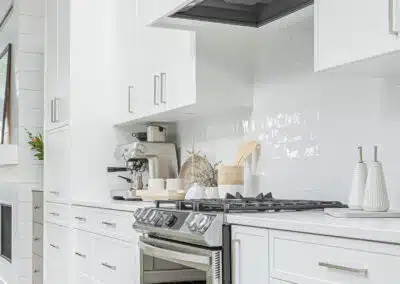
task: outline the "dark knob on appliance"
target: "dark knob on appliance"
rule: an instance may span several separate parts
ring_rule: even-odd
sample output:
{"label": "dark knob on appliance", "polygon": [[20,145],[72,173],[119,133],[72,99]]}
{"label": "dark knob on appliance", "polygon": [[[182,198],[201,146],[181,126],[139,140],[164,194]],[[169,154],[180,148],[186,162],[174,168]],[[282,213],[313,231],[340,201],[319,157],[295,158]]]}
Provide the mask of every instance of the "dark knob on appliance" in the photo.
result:
{"label": "dark knob on appliance", "polygon": [[176,222],[178,218],[176,216],[172,215],[171,215],[165,219],[165,223],[164,224],[169,227],[172,227]]}

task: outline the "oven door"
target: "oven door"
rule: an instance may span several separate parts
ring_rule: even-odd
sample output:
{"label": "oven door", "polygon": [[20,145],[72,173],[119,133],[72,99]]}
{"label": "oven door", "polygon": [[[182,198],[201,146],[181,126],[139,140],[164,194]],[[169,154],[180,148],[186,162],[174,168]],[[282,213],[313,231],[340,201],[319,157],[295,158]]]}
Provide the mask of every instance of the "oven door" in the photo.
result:
{"label": "oven door", "polygon": [[222,280],[221,261],[222,253],[221,249],[212,249],[202,248],[195,246],[149,237],[141,237],[139,244],[141,259],[141,284],[164,283],[162,284],[171,283],[222,284]]}

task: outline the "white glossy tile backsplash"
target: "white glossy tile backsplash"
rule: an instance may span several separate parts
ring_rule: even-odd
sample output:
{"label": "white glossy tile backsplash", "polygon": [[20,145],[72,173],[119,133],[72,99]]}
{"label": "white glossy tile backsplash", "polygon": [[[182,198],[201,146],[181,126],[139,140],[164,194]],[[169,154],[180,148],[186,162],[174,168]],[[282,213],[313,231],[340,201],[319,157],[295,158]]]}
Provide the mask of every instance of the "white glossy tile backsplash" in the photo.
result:
{"label": "white glossy tile backsplash", "polygon": [[[224,123],[220,123],[217,118],[201,119],[178,125],[179,142],[182,147],[183,159],[187,156],[185,149],[191,149],[191,139],[195,141],[196,149],[202,150],[212,162],[221,160],[225,163],[233,163],[238,144],[246,140],[258,140],[261,145],[260,167],[258,173],[260,192],[272,192],[276,197],[287,198],[332,199],[346,202],[352,175],[352,169],[357,161],[357,145],[364,146],[366,161],[372,160],[372,148],[375,144],[379,146],[379,159],[383,161],[392,208],[400,208],[400,176],[397,171],[400,154],[400,111],[400,81],[361,77],[347,74],[313,73],[313,54],[312,21],[306,20],[295,27],[276,33],[265,30],[258,42],[254,91],[254,104],[252,115],[224,116]],[[236,132],[231,125],[241,125]]]}

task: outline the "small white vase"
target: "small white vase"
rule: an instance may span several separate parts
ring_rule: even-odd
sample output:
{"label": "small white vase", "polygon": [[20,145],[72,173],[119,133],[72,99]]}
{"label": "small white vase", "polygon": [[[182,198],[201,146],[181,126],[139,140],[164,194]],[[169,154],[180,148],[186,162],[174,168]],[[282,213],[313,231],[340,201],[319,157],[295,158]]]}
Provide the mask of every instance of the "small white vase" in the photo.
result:
{"label": "small white vase", "polygon": [[348,199],[348,203],[349,209],[354,210],[362,210],[363,208],[363,203],[367,177],[367,166],[364,162],[359,162],[354,169],[353,173],[353,177],[352,184]]}
{"label": "small white vase", "polygon": [[371,212],[384,212],[388,211],[390,205],[389,202],[386,185],[382,164],[376,161],[371,164],[368,175],[364,197],[363,206],[363,210]]}

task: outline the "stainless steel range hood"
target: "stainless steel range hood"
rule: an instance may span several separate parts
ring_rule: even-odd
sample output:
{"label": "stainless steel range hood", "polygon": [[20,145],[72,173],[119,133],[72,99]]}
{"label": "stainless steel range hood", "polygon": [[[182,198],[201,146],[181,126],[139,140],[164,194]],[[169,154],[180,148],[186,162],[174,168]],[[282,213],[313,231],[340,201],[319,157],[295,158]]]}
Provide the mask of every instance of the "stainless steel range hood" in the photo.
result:
{"label": "stainless steel range hood", "polygon": [[192,20],[203,21],[236,25],[253,27],[258,28],[268,23],[292,13],[305,7],[313,4],[314,0],[194,0],[168,17]]}

